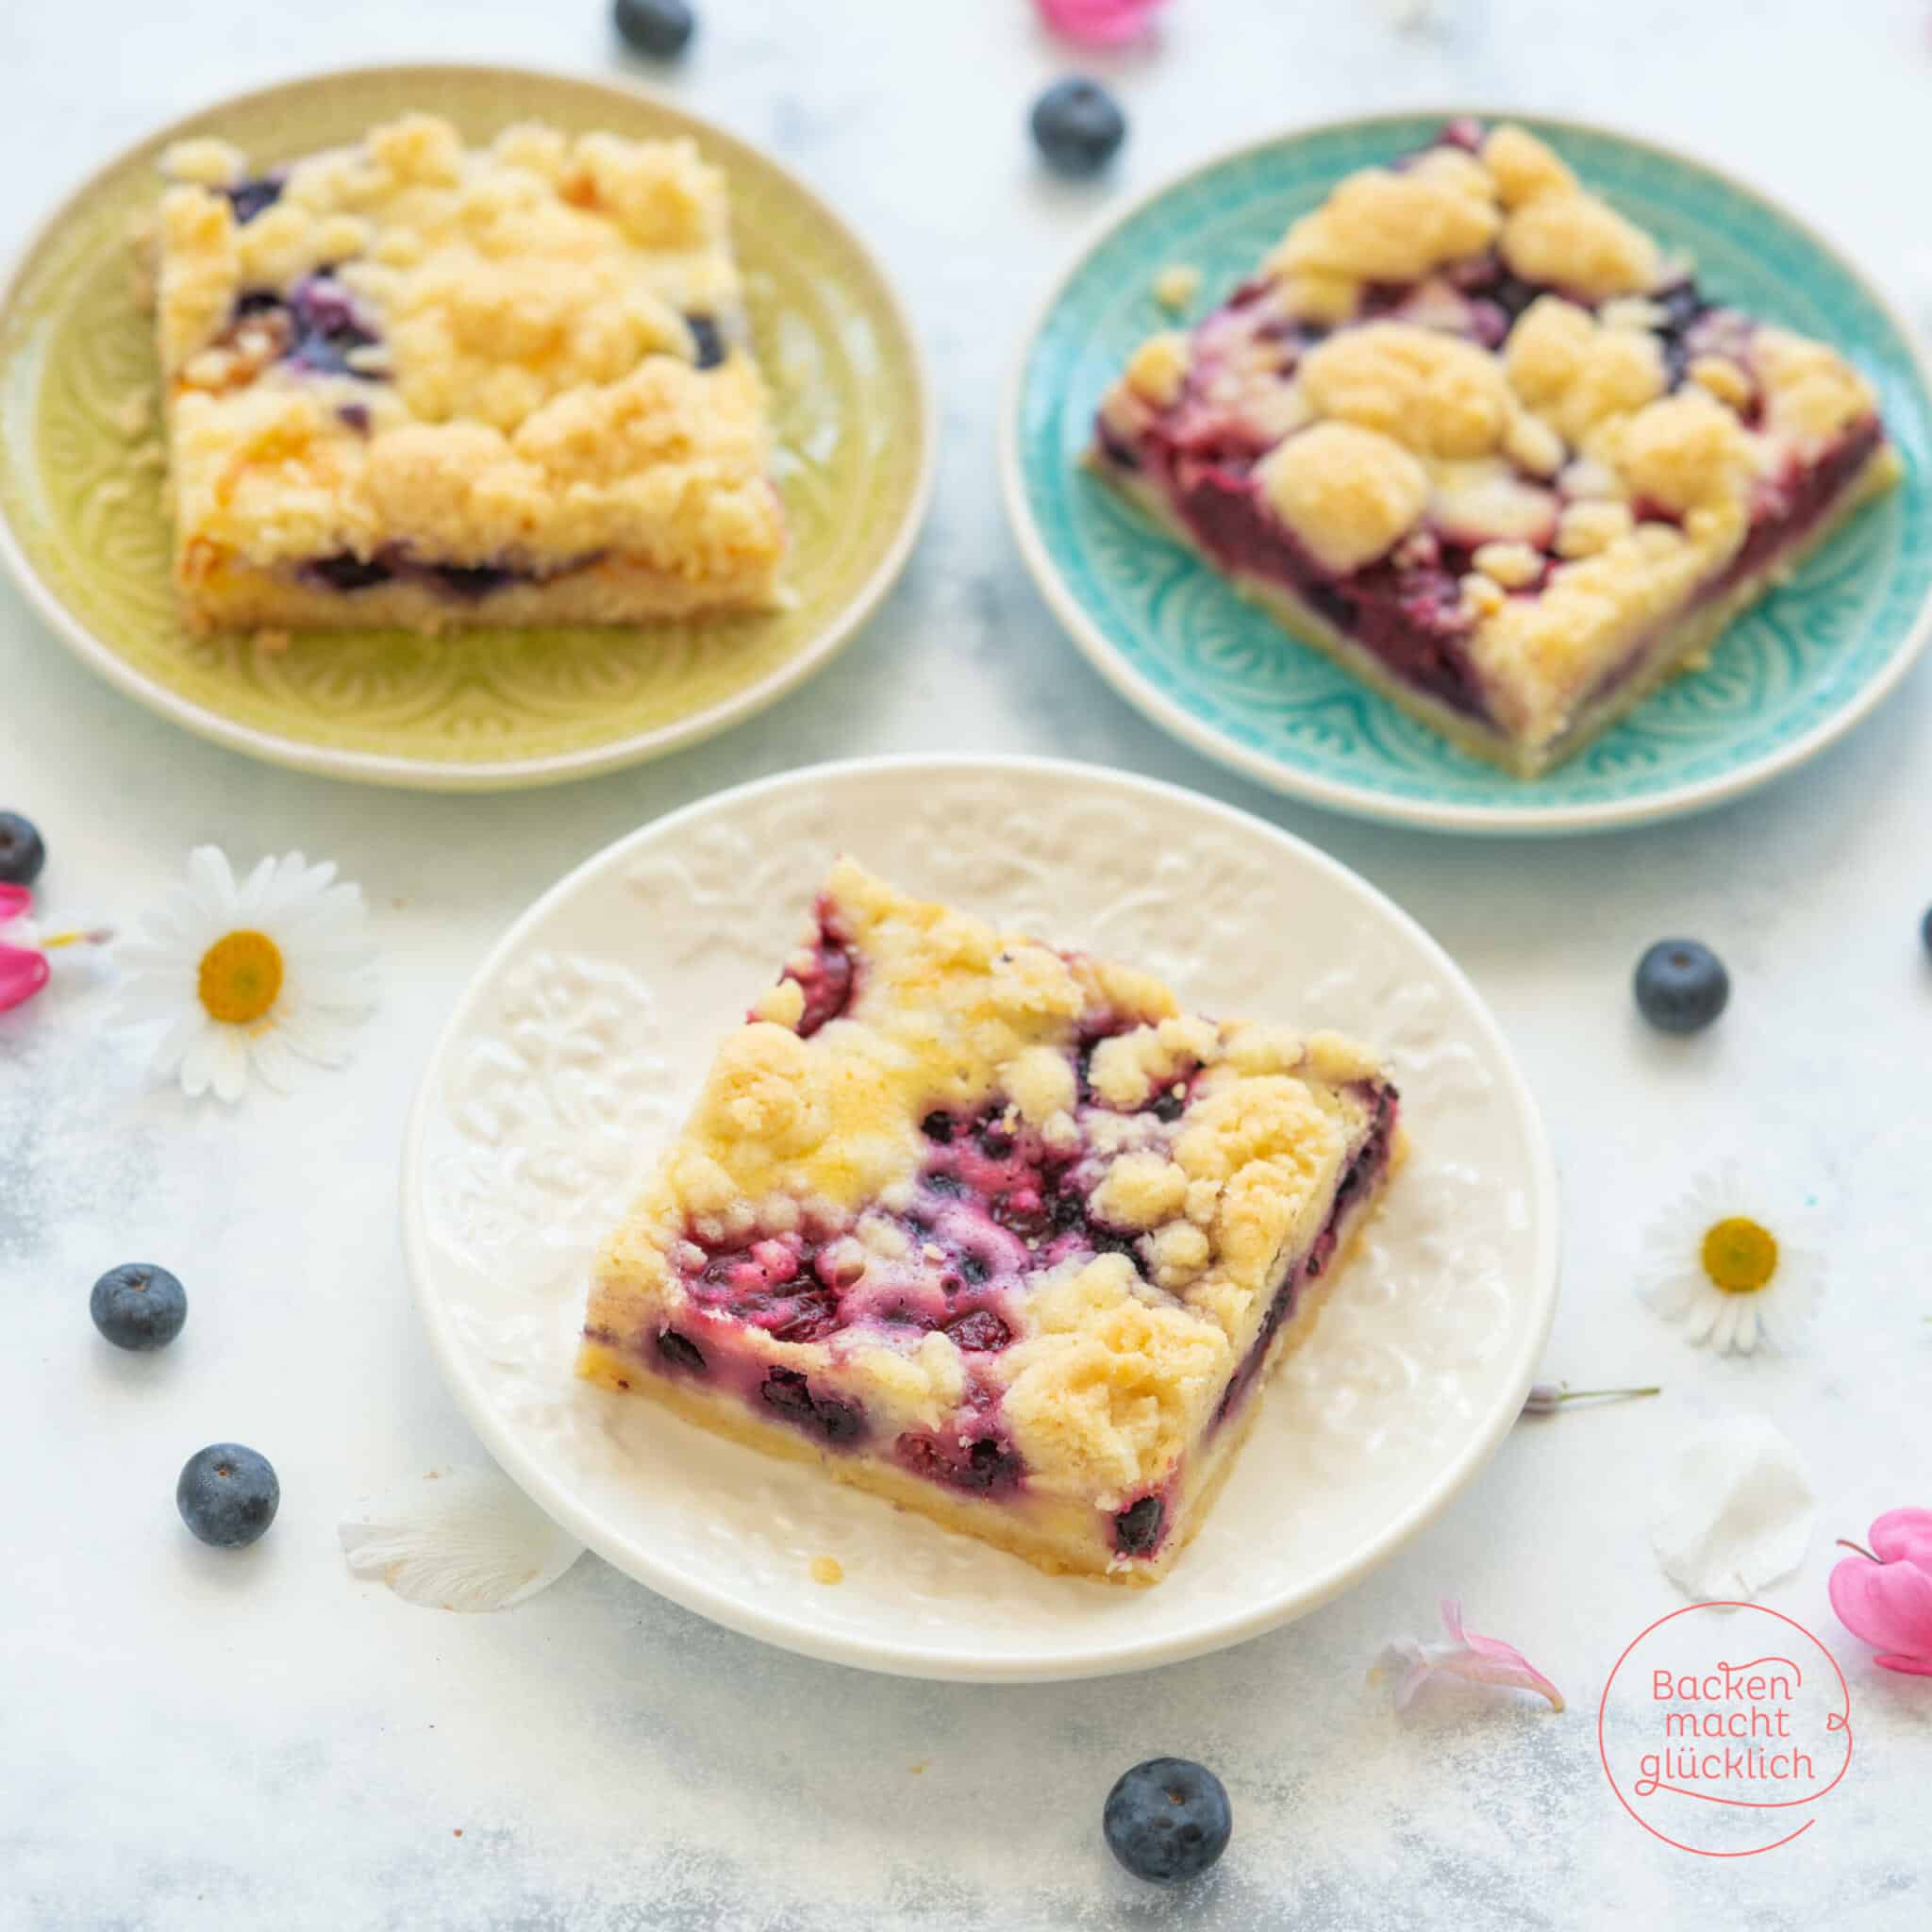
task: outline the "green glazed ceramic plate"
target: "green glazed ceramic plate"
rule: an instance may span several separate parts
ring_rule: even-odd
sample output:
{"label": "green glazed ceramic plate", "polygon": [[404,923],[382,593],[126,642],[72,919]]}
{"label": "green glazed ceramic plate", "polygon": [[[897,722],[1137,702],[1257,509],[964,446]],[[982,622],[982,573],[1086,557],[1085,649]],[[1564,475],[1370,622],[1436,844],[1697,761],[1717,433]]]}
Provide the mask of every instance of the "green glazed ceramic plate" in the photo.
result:
{"label": "green glazed ceramic plate", "polygon": [[1932,633],[1932,396],[1911,334],[1872,285],[1824,241],[1757,192],[1701,163],[1623,135],[1520,116],[1625,213],[1696,259],[1701,281],[1716,296],[1840,345],[1873,380],[1908,474],[1896,491],[1861,511],[1796,577],[1729,627],[1705,671],[1681,676],[1571,762],[1537,781],[1517,780],[1460,753],[1282,629],[1078,467],[1099,397],[1136,343],[1171,321],[1150,290],[1162,266],[1192,262],[1206,273],[1196,314],[1238,283],[1294,218],[1315,206],[1342,175],[1424,143],[1456,110],[1351,121],[1295,133],[1211,161],[1136,204],[1091,244],[1052,294],[1024,353],[1001,425],[1008,507],[1028,564],[1074,640],[1132,703],[1196,748],[1286,793],[1354,814],[1437,828],[1496,833],[1569,832],[1654,820],[1712,806],[1788,771],[1847,731],[1898,684]]}
{"label": "green glazed ceramic plate", "polygon": [[[54,629],[114,684],[188,728],[263,758],[354,779],[434,789],[491,789],[578,777],[658,755],[714,732],[769,704],[828,661],[883,599],[908,556],[930,493],[936,430],[923,361],[903,308],[860,242],[816,196],[767,157],[660,100],[623,87],[508,69],[420,65],[329,74],[240,97],[158,132],[110,164],[66,201],[28,246],[0,302],[0,548]],[[372,124],[414,108],[441,112],[476,141],[521,118],[641,136],[690,133],[728,175],[755,343],[774,398],[777,475],[792,536],[789,608],[772,615],[624,629],[472,630],[431,641],[400,630],[311,636],[271,653],[245,637],[190,638],[175,616],[152,396],[156,373],[148,323],[136,299],[125,241],[129,225],[157,194],[156,156],[185,134],[218,134],[265,161],[354,140]]]}

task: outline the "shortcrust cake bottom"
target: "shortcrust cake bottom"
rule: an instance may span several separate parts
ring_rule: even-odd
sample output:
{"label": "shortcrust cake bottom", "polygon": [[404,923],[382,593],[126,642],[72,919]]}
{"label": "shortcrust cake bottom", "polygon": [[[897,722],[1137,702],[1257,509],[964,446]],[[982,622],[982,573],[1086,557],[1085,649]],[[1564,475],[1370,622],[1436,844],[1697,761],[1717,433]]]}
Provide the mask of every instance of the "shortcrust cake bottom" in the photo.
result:
{"label": "shortcrust cake bottom", "polygon": [[635,1358],[601,1343],[586,1341],[577,1372],[602,1387],[647,1396],[710,1432],[791,1461],[817,1464],[824,1474],[1008,1552],[1052,1574],[1083,1574],[1142,1587],[1161,1580],[1205,1522],[1262,1408],[1264,1386],[1287,1355],[1307,1339],[1403,1160],[1407,1147],[1399,1134],[1374,1185],[1343,1213],[1331,1263],[1318,1279],[1302,1285],[1294,1310],[1272,1337],[1259,1374],[1246,1390],[1240,1408],[1197,1449],[1167,1510],[1171,1530],[1157,1557],[1125,1564],[1114,1556],[1104,1532],[1111,1518],[1089,1502],[1030,1493],[992,1500],[951,1491],[884,1459],[825,1451],[783,1422],[769,1422],[734,1397],[658,1374]]}
{"label": "shortcrust cake bottom", "polygon": [[430,633],[460,628],[633,625],[705,614],[766,611],[776,606],[775,573],[765,565],[735,575],[694,580],[642,564],[607,558],[545,578],[509,577],[489,588],[457,591],[407,575],[343,591],[304,577],[288,568],[264,570],[231,561],[203,567],[191,581],[176,572],[184,618],[192,631],[277,629],[292,631],[403,628]]}
{"label": "shortcrust cake bottom", "polygon": [[1561,737],[1541,746],[1520,743],[1489,722],[1452,706],[1397,675],[1374,653],[1327,619],[1288,584],[1249,572],[1228,570],[1206,552],[1161,491],[1143,476],[1123,471],[1102,453],[1089,453],[1092,471],[1223,576],[1240,595],[1459,748],[1521,778],[1535,779],[1561,764],[1677,675],[1697,668],[1727,626],[1776,584],[1788,578],[1838,531],[1855,510],[1891,486],[1898,474],[1898,458],[1890,444],[1880,444],[1818,524],[1735,585],[1687,608],[1681,616],[1662,626],[1633,654],[1635,664],[1597,698],[1585,703]]}

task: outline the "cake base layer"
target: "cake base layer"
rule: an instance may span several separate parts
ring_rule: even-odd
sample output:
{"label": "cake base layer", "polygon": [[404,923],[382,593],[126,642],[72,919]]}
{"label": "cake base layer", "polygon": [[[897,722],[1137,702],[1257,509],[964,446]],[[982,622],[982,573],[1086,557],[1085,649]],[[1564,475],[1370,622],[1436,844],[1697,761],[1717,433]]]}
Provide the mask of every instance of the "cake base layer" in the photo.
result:
{"label": "cake base layer", "polygon": [[1301,1286],[1291,1312],[1271,1338],[1259,1373],[1244,1391],[1241,1406],[1188,1459],[1167,1510],[1169,1532],[1152,1557],[1129,1562],[1114,1555],[1108,1541],[1112,1516],[1084,1501],[1026,1492],[992,1500],[948,1490],[889,1460],[824,1450],[782,1422],[768,1421],[733,1395],[660,1374],[648,1362],[599,1341],[585,1341],[577,1372],[606,1389],[646,1396],[714,1434],[794,1462],[815,1464],[831,1478],[922,1514],[944,1527],[990,1542],[1052,1574],[1082,1574],[1140,1587],[1162,1579],[1206,1519],[1261,1409],[1263,1388],[1284,1358],[1308,1336],[1406,1154],[1406,1141],[1398,1130],[1379,1170],[1335,1223],[1336,1250],[1321,1276]]}
{"label": "cake base layer", "polygon": [[1698,668],[1725,627],[1776,584],[1787,579],[1864,504],[1891,487],[1899,474],[1899,459],[1890,444],[1880,444],[1817,522],[1734,584],[1694,604],[1636,648],[1634,668],[1618,676],[1601,696],[1580,708],[1562,735],[1544,745],[1526,744],[1400,677],[1380,658],[1280,580],[1228,567],[1207,550],[1163,492],[1145,474],[1125,470],[1098,446],[1088,453],[1089,468],[1230,583],[1240,595],[1461,749],[1522,778],[1533,779],[1556,768],[1683,671]]}
{"label": "cake base layer", "polygon": [[432,634],[455,628],[585,625],[617,626],[714,613],[756,612],[775,607],[775,571],[764,564],[736,575],[691,579],[623,558],[607,558],[543,578],[508,576],[487,587],[458,591],[406,575],[345,591],[309,580],[286,567],[264,569],[231,558],[176,575],[184,618],[192,631],[278,629],[292,631],[403,628]]}

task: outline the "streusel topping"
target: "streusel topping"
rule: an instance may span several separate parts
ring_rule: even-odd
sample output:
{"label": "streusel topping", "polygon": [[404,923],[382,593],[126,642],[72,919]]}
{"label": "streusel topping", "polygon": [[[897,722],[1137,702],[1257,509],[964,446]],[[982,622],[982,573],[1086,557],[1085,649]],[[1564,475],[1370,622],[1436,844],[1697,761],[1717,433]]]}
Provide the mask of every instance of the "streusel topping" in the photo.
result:
{"label": "streusel topping", "polygon": [[[1342,1165],[1372,1122],[1376,1057],[1346,1038],[1184,1015],[1159,981],[900,894],[843,858],[831,871],[812,935],[717,1057],[691,1121],[599,1268],[601,1306],[678,1310],[689,1289],[691,1256],[739,1255],[803,1227],[835,1257],[841,1322],[803,1342],[759,1329],[750,1339],[774,1363],[819,1373],[851,1360],[894,1395],[893,1427],[933,1427],[959,1399],[963,1355],[1001,1408],[1034,1482],[1075,1495],[1113,1489],[1125,1498],[1173,1462],[1222,1390],[1284,1262],[1314,1241]],[[941,1333],[903,1325],[958,1252],[969,1252],[997,1347],[952,1324]],[[991,1223],[963,1197],[972,1186],[996,1188]]]}
{"label": "streusel topping", "polygon": [[220,142],[192,141],[170,150],[158,226],[158,329],[170,396],[178,523],[197,552],[184,558],[185,577],[234,556],[257,566],[372,553],[401,535],[426,560],[486,564],[541,575],[609,553],[695,580],[775,555],[782,541],[759,377],[744,345],[724,180],[688,140],[637,141],[523,125],[471,151],[447,121],[414,114],[372,131],[365,141],[251,177],[243,156]]}
{"label": "streusel topping", "polygon": [[1746,543],[1755,502],[1876,416],[1873,389],[1835,350],[1705,301],[1652,237],[1584,187],[1548,145],[1519,126],[1456,125],[1422,154],[1352,175],[1290,229],[1263,274],[1185,339],[1166,333],[1141,351],[1101,407],[1103,429],[1129,452],[1156,419],[1191,481],[1208,470],[1221,491],[1246,485],[1307,559],[1336,576],[1440,557],[1459,574],[1467,653],[1515,731],[1533,743],[1553,741],[1603,676],[1667,613],[1723,575]]}

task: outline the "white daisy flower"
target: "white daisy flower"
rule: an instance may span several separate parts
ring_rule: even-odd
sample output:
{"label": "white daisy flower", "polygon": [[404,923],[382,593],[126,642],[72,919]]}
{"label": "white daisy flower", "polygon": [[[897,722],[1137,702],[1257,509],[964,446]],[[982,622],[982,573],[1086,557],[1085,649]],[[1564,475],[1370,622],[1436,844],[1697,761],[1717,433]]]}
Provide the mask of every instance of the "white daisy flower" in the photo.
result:
{"label": "white daisy flower", "polygon": [[1639,1291],[1666,1319],[1684,1322],[1687,1339],[1695,1346],[1707,1343],[1720,1353],[1753,1354],[1758,1347],[1790,1348],[1807,1324],[1823,1291],[1824,1266],[1816,1251],[1788,1237],[1800,1210],[1766,1202],[1763,1183],[1744,1181],[1734,1163],[1700,1176],[1653,1224],[1646,1238],[1648,1278]]}
{"label": "white daisy flower", "polygon": [[191,1098],[211,1090],[225,1102],[239,1101],[253,1074],[275,1091],[288,1091],[300,1058],[324,1066],[341,1066],[349,1057],[349,1028],[373,1004],[373,952],[365,937],[366,913],[359,887],[336,881],[334,863],[309,864],[300,853],[264,858],[239,884],[227,856],[212,845],[192,852],[185,877],[120,954],[126,974],[122,996],[122,1015],[136,1024],[165,1024],[154,1059],[162,1077],[175,1077]]}

